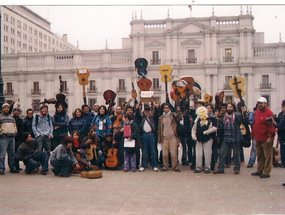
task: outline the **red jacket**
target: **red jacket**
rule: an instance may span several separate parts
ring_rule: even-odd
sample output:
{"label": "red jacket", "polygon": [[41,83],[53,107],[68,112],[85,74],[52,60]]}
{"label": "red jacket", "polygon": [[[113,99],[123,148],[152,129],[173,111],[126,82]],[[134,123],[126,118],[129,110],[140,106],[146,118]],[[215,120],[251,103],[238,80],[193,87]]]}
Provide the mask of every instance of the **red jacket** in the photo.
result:
{"label": "red jacket", "polygon": [[257,109],[256,113],[255,113],[253,126],[252,133],[253,136],[256,141],[264,142],[265,141],[270,137],[273,139],[274,139],[275,133],[275,127],[274,127],[272,122],[269,122],[265,119],[272,117],[273,113],[270,109],[266,107],[263,111]]}

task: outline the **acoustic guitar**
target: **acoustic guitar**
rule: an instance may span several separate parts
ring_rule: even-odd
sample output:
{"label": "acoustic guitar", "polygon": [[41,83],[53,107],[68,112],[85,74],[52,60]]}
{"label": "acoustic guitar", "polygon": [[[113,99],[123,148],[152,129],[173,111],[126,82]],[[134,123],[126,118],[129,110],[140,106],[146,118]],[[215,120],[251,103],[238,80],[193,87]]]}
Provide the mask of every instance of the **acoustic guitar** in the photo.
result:
{"label": "acoustic guitar", "polygon": [[[245,82],[244,78],[240,77],[238,77],[234,76],[233,78],[229,80],[229,84],[232,89],[233,89],[235,97],[240,99],[240,102],[243,104],[245,104],[245,102],[242,97],[246,96],[245,95],[245,91],[244,88]],[[247,130],[244,124],[242,124],[241,123],[240,128],[242,135],[246,135],[247,134]]]}
{"label": "acoustic guitar", "polygon": [[207,93],[204,95],[204,99],[207,104],[211,104],[212,102],[212,97],[213,99],[212,95],[211,95]]}
{"label": "acoustic guitar", "polygon": [[112,149],[111,147],[108,151],[107,157],[105,163],[106,167],[111,168],[117,168],[118,164],[119,164],[118,157],[118,149],[114,148],[114,144],[112,144]]}
{"label": "acoustic guitar", "polygon": [[183,80],[175,80],[177,81],[173,81],[172,85],[173,93],[174,91],[173,98],[176,101],[182,100],[183,98],[184,91],[186,90],[187,82]]}
{"label": "acoustic guitar", "polygon": [[143,77],[137,82],[139,83],[137,83],[140,90],[141,91],[149,91],[152,85],[152,81],[149,79],[145,77]]}
{"label": "acoustic guitar", "polygon": [[89,70],[84,68],[80,69],[77,70],[77,75],[79,80],[79,84],[83,86],[83,96],[84,104],[88,103],[87,102],[86,100],[85,85],[87,85],[89,83],[88,78],[90,74]]}
{"label": "acoustic guitar", "polygon": [[131,95],[132,99],[136,99],[137,97],[137,93],[134,86],[134,79],[132,76],[131,80],[132,86],[132,90]]}
{"label": "acoustic guitar", "polygon": [[220,111],[222,107],[224,96],[224,91],[220,90],[216,93],[215,98],[215,108],[216,108]]}
{"label": "acoustic guitar", "polygon": [[193,77],[184,77],[180,79],[183,80],[187,82],[186,88],[185,90],[185,94],[187,98],[191,95],[195,93],[194,92],[193,87],[195,82]]}

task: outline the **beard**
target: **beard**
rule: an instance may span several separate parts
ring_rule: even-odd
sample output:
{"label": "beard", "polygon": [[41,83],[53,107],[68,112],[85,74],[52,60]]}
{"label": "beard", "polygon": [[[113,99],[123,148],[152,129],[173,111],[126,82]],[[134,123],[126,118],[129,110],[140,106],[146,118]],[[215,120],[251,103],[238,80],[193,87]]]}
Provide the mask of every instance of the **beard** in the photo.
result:
{"label": "beard", "polygon": [[227,112],[230,116],[233,112],[233,110],[227,110]]}

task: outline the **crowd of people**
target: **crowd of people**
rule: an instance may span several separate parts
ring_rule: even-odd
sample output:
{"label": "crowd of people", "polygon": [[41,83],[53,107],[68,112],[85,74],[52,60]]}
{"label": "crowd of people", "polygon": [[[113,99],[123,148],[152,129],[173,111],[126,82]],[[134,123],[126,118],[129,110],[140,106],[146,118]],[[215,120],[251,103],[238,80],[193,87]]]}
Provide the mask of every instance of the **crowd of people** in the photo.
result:
{"label": "crowd of people", "polygon": [[[243,147],[251,147],[251,152],[247,167],[252,168],[257,157],[257,170],[251,174],[263,178],[270,177],[273,160],[273,142],[277,129],[278,139],[280,146],[281,166],[285,167],[285,99],[281,105],[281,111],[277,116],[270,110],[264,97],[259,97],[256,106],[252,112],[248,111],[244,103],[240,102],[237,105],[231,102],[222,104],[220,109],[211,104],[199,99],[195,103],[195,107],[190,107],[185,101],[174,107],[169,103],[158,104],[152,103],[135,103],[132,107],[129,102],[121,106],[111,107],[95,104],[92,110],[85,104],[75,110],[70,118],[66,112],[66,105],[58,103],[55,105],[56,111],[53,117],[49,115],[48,105],[44,104],[40,107],[40,111],[36,115],[32,109],[26,110],[26,116],[21,119],[21,109],[5,102],[2,106],[2,113],[0,117],[0,175],[5,175],[5,157],[8,153],[8,165],[12,174],[21,172],[20,162],[24,162],[26,175],[40,171],[43,176],[48,173],[50,164],[55,175],[68,178],[72,173],[90,169],[95,166],[99,169],[121,169],[126,172],[130,171],[134,172],[138,171],[142,172],[150,168],[154,171],[168,171],[171,167],[174,172],[181,172],[180,165],[190,166],[194,173],[208,173],[219,174],[224,173],[224,169],[233,166],[233,174],[239,174],[241,166],[245,163],[243,151]],[[181,143],[182,149],[181,161],[179,159],[178,150]]]}

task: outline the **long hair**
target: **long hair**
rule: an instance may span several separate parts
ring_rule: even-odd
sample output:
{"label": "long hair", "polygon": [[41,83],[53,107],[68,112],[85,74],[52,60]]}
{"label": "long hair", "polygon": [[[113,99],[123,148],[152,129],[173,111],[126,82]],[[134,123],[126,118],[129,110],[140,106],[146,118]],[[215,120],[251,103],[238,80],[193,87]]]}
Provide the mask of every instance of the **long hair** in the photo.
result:
{"label": "long hair", "polygon": [[106,116],[107,114],[107,110],[106,106],[102,105],[98,108],[98,113],[100,116],[101,118],[102,116],[100,113],[100,109],[103,108],[105,110],[105,114],[103,116]]}
{"label": "long hair", "polygon": [[82,114],[82,110],[80,108],[76,108],[74,112],[73,113],[73,119],[77,118],[76,117],[76,113],[78,109],[79,110],[81,114],[81,119],[83,117]]}

